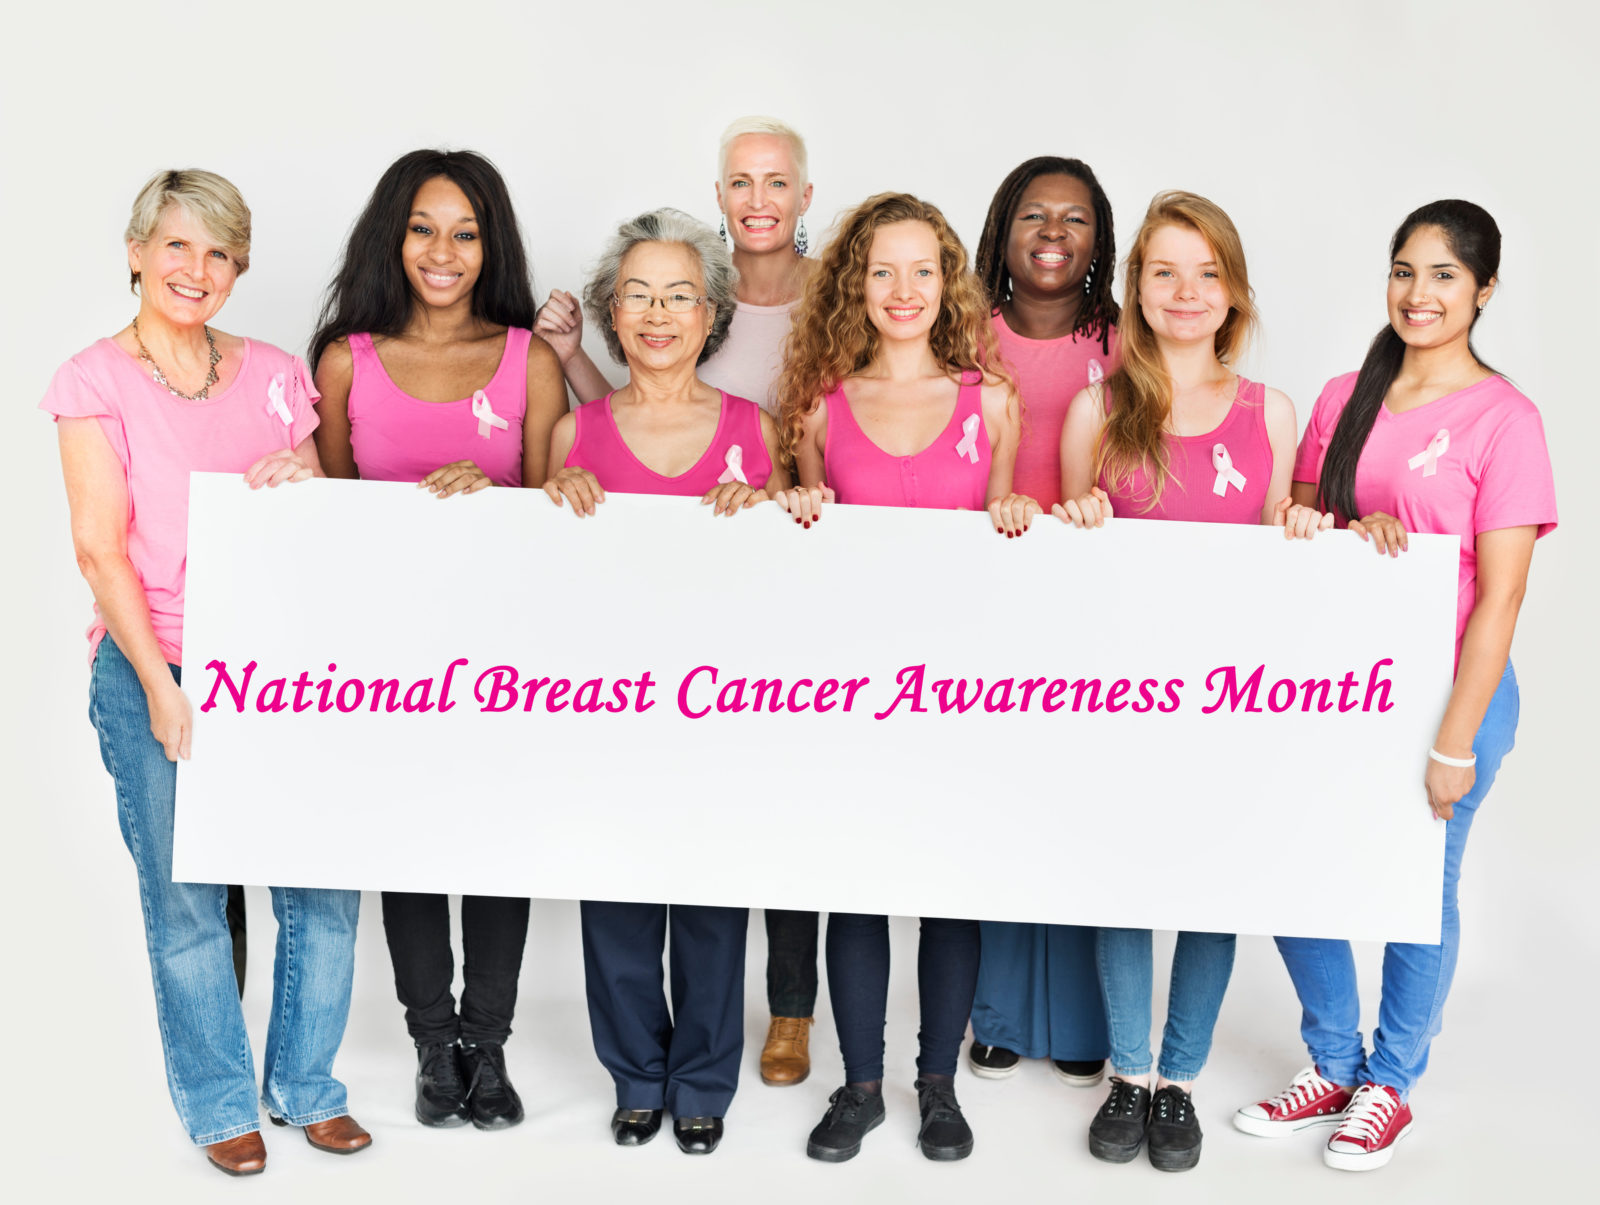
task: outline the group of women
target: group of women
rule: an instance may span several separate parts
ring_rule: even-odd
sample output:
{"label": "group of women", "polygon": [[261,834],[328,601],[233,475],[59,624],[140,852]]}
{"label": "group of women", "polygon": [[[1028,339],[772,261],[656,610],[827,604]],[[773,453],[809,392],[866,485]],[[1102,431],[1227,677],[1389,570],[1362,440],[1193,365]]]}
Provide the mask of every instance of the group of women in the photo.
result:
{"label": "group of women", "polygon": [[[138,316],[63,365],[41,406],[56,417],[78,561],[92,589],[90,709],[138,875],[171,1097],[192,1140],[231,1175],[264,1169],[255,1072],[237,996],[226,886],[171,882],[175,760],[188,756],[193,715],[180,687],[188,471],[239,471],[253,489],[326,476],[415,482],[442,498],[495,486],[542,487],[554,504],[591,516],[612,491],[695,496],[726,516],[770,500],[807,527],[847,504],[986,509],[999,536],[1018,538],[1047,513],[1087,531],[1112,518],[1272,524],[1301,539],[1338,524],[1394,556],[1413,530],[1461,537],[1455,685],[1432,748],[1418,753],[1427,804],[1447,827],[1441,943],[1387,947],[1379,1027],[1365,1045],[1349,944],[1287,937],[1278,943],[1300,998],[1311,1067],[1233,1117],[1238,1129],[1265,1137],[1326,1129],[1325,1163],[1352,1171],[1381,1166],[1411,1129],[1410,1095],[1437,1032],[1459,945],[1456,887],[1466,834],[1516,730],[1518,697],[1508,653],[1535,539],[1556,525],[1554,493],[1539,412],[1474,352],[1470,334],[1495,290],[1501,239],[1491,215],[1467,201],[1438,201],[1408,215],[1390,245],[1388,316],[1359,370],[1328,383],[1299,442],[1293,403],[1233,367],[1258,322],[1241,237],[1221,207],[1189,192],[1157,194],[1132,240],[1118,305],[1112,208],[1093,170],[1074,158],[1029,159],[1000,183],[974,261],[937,207],[908,194],[880,193],[845,213],[815,259],[803,223],[812,195],[803,140],[781,122],[747,117],[724,133],[716,192],[722,230],[670,208],[619,225],[580,297],[558,290],[538,309],[507,188],[490,162],[471,152],[414,151],[387,169],[354,227],[303,361],[210,324],[249,262],[250,213],[232,184],[206,171],[162,171],[139,192],[125,237]],[[918,1146],[932,1160],[964,1159],[975,1143],[954,1084],[968,1019],[972,1072],[1000,1078],[1041,1057],[1070,1085],[1110,1084],[1087,1135],[1095,1157],[1183,1171],[1199,1162],[1202,1136],[1193,1098],[1233,963],[1231,934],[1179,933],[1158,1060],[1151,1053],[1152,942],[1148,931],[922,917],[918,950]],[[584,901],[582,940],[593,1045],[616,1086],[615,1142],[648,1143],[670,1111],[679,1148],[707,1154],[720,1143],[741,1066],[746,909]],[[386,891],[381,908],[399,996],[418,1056],[415,1115],[425,1125],[513,1126],[524,1114],[505,1062],[529,913],[527,899],[462,898],[463,988],[458,1002],[446,897]],[[319,1149],[349,1154],[370,1144],[332,1070],[349,1009],[358,893],[272,888],[279,933],[260,1102]],[[845,1080],[807,1140],[811,1158],[844,1162],[882,1120],[889,940],[887,917],[830,913],[824,951]],[[766,1083],[804,1081],[817,985],[818,914],[768,911]],[[581,347],[587,320],[627,376],[615,389]]]}

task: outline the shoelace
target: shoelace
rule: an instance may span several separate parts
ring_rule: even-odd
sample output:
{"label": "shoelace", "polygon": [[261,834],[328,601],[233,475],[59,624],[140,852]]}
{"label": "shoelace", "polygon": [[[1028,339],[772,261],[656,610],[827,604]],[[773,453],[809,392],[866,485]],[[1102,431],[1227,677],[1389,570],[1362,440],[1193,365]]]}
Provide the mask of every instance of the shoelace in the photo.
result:
{"label": "shoelace", "polygon": [[1113,1083],[1111,1092],[1101,1112],[1107,1117],[1133,1117],[1141,1111],[1138,1102],[1140,1087],[1118,1079]]}
{"label": "shoelace", "polygon": [[806,1035],[806,1025],[803,1019],[772,1017],[768,1042],[784,1041],[793,1043],[801,1041]]}
{"label": "shoelace", "polygon": [[1349,1139],[1365,1144],[1378,1141],[1397,1111],[1398,1106],[1389,1092],[1375,1085],[1363,1084],[1356,1091],[1332,1140]]}
{"label": "shoelace", "polygon": [[962,1120],[962,1114],[953,1089],[943,1084],[926,1084],[918,1090],[919,1106],[922,1118],[918,1134],[919,1143],[929,1128],[937,1122]]}
{"label": "shoelace", "polygon": [[1286,1089],[1273,1098],[1265,1102],[1266,1111],[1270,1113],[1280,1111],[1294,1111],[1334,1089],[1335,1085],[1321,1077],[1314,1067],[1309,1067],[1297,1074]]}
{"label": "shoelace", "polygon": [[456,1046],[439,1044],[428,1048],[431,1052],[422,1067],[423,1073],[431,1077],[437,1090],[445,1096],[465,1096],[456,1056]]}
{"label": "shoelace", "polygon": [[1186,1094],[1177,1089],[1165,1088],[1157,1092],[1153,1103],[1153,1107],[1156,1118],[1164,1122],[1176,1121],[1179,1125],[1187,1123],[1190,1099]]}
{"label": "shoelace", "polygon": [[854,1122],[859,1112],[866,1102],[866,1094],[846,1087],[834,1090],[829,1099],[829,1109],[823,1120],[823,1124],[829,1128]]}
{"label": "shoelace", "polygon": [[502,1073],[503,1053],[498,1047],[486,1046],[470,1046],[474,1056],[474,1067],[471,1079],[467,1086],[465,1095],[469,1098],[476,1092],[481,1084],[486,1095],[491,1097],[504,1092],[504,1079]]}

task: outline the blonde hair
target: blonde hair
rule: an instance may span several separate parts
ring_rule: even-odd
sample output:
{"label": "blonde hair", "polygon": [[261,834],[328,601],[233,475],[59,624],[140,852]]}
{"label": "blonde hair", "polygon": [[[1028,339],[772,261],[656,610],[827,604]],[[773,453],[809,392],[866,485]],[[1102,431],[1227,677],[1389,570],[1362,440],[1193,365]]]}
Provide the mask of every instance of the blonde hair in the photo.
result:
{"label": "blonde hair", "polygon": [[1149,243],[1157,230],[1170,226],[1192,229],[1208,242],[1231,307],[1215,336],[1215,358],[1227,366],[1244,348],[1257,329],[1258,319],[1241,239],[1232,221],[1218,205],[1196,194],[1175,190],[1158,193],[1152,200],[1124,266],[1124,300],[1118,329],[1121,345],[1121,365],[1105,383],[1106,419],[1096,445],[1095,478],[1104,478],[1115,491],[1127,491],[1136,470],[1145,470],[1152,492],[1145,510],[1153,508],[1159,501],[1169,474],[1167,449],[1162,435],[1171,413],[1172,386],[1153,331],[1143,313],[1140,301],[1140,281]]}
{"label": "blonde hair", "polygon": [[719,145],[719,179],[726,176],[728,156],[731,144],[740,137],[748,135],[771,135],[783,138],[789,143],[796,173],[798,177],[798,186],[802,188],[809,182],[807,152],[804,140],[793,128],[772,116],[750,115],[736,119],[722,133]]}
{"label": "blonde hair", "polygon": [[[210,237],[229,253],[239,275],[248,270],[251,239],[251,212],[233,183],[218,174],[198,169],[160,171],[150,178],[136,196],[124,237],[127,242],[146,243],[154,236],[157,227],[168,209],[176,205],[199,221]],[[130,290],[137,290],[140,273],[130,272]]]}

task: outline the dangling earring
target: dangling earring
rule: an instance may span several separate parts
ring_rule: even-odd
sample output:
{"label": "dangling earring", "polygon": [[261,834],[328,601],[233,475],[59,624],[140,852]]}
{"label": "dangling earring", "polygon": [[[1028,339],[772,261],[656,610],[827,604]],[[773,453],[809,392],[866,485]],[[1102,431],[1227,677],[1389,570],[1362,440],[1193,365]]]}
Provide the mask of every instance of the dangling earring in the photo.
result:
{"label": "dangling earring", "polygon": [[808,237],[803,214],[799,219],[795,236],[794,249],[796,254],[801,257],[806,256],[809,246]]}
{"label": "dangling earring", "polygon": [[1083,290],[1086,296],[1092,292],[1094,273],[1098,261],[1094,259],[1091,263],[1085,275]]}
{"label": "dangling earring", "polygon": [[727,232],[725,215],[721,215],[719,219],[718,237],[726,242],[727,236]]}

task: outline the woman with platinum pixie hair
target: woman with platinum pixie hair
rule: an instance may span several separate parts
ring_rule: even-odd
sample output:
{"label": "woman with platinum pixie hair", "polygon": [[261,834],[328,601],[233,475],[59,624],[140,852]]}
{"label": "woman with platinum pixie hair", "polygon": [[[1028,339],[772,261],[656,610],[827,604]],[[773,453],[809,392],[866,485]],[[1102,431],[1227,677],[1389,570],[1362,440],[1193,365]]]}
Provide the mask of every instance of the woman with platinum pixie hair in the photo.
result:
{"label": "woman with platinum pixie hair", "polygon": [[[736,273],[726,247],[709,227],[676,210],[662,208],[621,224],[583,296],[591,319],[601,325],[612,356],[630,370],[627,384],[559,420],[552,435],[549,464],[556,470],[544,489],[558,506],[569,502],[578,516],[593,516],[610,491],[698,497],[718,515],[732,516],[789,484],[777,455],[777,428],[754,404],[700,381],[696,369],[723,342],[732,319]],[[665,1109],[673,1112],[675,1139],[685,1154],[709,1154],[721,1141],[724,1117],[735,1092],[743,1043],[743,985],[747,914],[745,908],[583,901],[581,918],[587,994],[595,1051],[615,1082],[617,1108],[610,1125],[617,1145],[639,1146],[656,1136]],[[662,953],[670,929],[671,1014],[662,992]]]}

